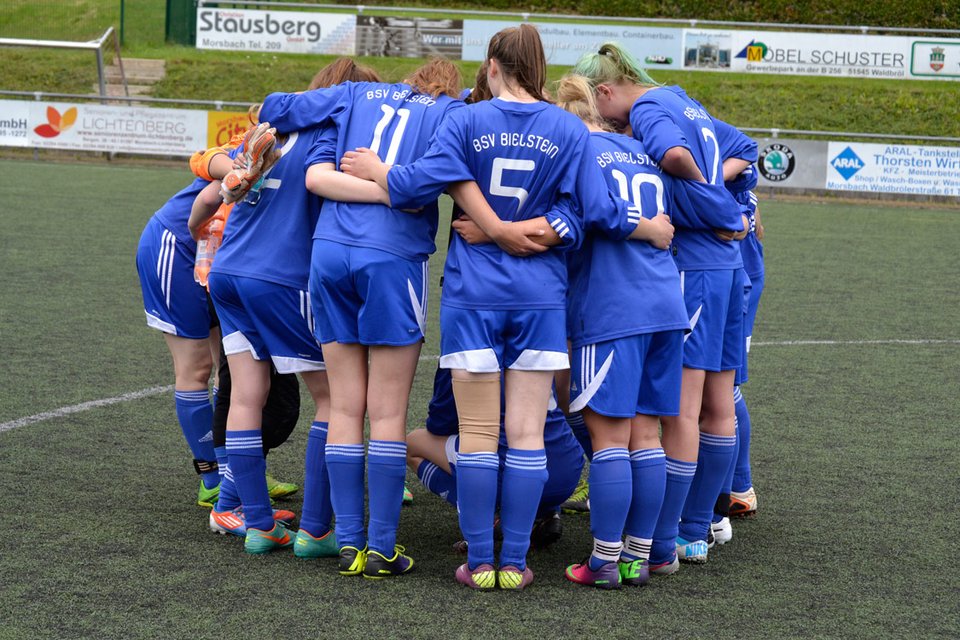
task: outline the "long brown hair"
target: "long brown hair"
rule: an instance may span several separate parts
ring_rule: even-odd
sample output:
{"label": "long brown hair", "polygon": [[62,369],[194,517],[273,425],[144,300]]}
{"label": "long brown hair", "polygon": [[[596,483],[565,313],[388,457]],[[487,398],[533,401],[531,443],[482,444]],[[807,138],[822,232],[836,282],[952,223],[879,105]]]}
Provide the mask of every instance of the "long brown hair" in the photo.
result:
{"label": "long brown hair", "polygon": [[307,88],[308,91],[320,88],[325,88],[348,81],[355,82],[381,82],[379,75],[370,67],[356,64],[353,59],[346,57],[341,57],[321,69],[313,78]]}
{"label": "long brown hair", "polygon": [[488,65],[485,61],[480,67],[476,75],[474,87],[464,101],[470,104],[492,99],[492,94],[490,90],[487,78],[487,73]]}
{"label": "long brown hair", "polygon": [[420,93],[438,97],[442,94],[455,98],[459,98],[462,86],[462,77],[459,68],[448,60],[436,56],[417,69],[401,82],[410,86]]}
{"label": "long brown hair", "polygon": [[546,81],[546,61],[542,42],[537,28],[529,24],[522,24],[517,27],[505,28],[494,35],[489,42],[486,59],[495,59],[506,76],[514,81],[532,97],[541,101],[550,101],[544,89]]}

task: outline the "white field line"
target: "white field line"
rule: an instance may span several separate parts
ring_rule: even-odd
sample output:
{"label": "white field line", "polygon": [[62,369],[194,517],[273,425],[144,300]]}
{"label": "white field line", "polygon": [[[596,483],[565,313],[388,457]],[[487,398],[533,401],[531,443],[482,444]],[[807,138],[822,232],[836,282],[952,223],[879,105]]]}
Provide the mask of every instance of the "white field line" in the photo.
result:
{"label": "white field line", "polygon": [[0,433],[49,419],[61,417],[99,407],[107,406],[161,394],[173,391],[173,385],[166,385],[146,388],[141,390],[120,395],[115,397],[100,399],[64,407],[3,423],[0,423]]}
{"label": "white field line", "polygon": [[[126,402],[169,392],[173,390],[173,385],[166,385],[147,388],[113,397],[81,403],[21,418],[0,424],[0,433],[50,419],[57,418],[95,408]],[[892,340],[799,340],[777,341],[757,341],[752,343],[751,347],[802,346],[844,346],[871,345],[875,346],[892,345],[960,345],[960,339],[894,339]],[[440,357],[436,355],[421,355],[419,361],[436,361]]]}

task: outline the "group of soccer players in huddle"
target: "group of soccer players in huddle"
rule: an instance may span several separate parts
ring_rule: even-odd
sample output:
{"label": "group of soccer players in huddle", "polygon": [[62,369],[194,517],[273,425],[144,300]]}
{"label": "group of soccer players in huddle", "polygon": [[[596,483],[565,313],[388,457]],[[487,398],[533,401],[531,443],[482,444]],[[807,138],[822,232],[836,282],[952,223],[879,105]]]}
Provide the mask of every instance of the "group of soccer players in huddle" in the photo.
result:
{"label": "group of soccer players in huddle", "polygon": [[[269,95],[255,114],[260,123],[235,147],[209,150],[190,163],[199,177],[156,212],[143,232],[137,258],[148,324],[164,332],[175,365],[177,414],[201,475],[200,501],[211,505],[210,529],[243,536],[247,553],[264,553],[291,545],[298,558],[338,557],[339,573],[378,579],[409,573],[415,563],[396,539],[408,464],[427,488],[456,506],[468,560],[454,572],[458,582],[475,589],[523,589],[534,580],[526,558],[536,526],[554,521],[561,504],[575,492],[586,457],[593,547],[588,559],[565,570],[570,582],[604,588],[646,584],[651,574],[673,574],[681,561],[706,562],[709,547],[732,537],[729,517],[757,510],[749,467],[749,418],[738,387],[746,378],[746,352],[763,280],[762,229],[756,219],[756,144],[732,126],[716,119],[678,87],[657,85],[629,53],[612,42],[585,56],[550,94],[546,87],[546,62],[538,31],[526,24],[494,35],[473,90],[461,94],[459,70],[446,60],[431,60],[400,83],[382,83],[373,71],[342,58],[322,71],[306,93]],[[437,197],[446,190],[456,203],[440,301],[440,360],[425,428],[407,432],[408,401],[426,330],[429,258],[438,228]],[[294,534],[292,512],[273,509],[264,453],[287,437],[299,411],[290,374],[300,374],[316,406],[307,442],[302,513]],[[197,241],[217,219],[227,222],[207,282],[209,293],[193,280]],[[217,420],[207,392],[212,364],[223,350],[231,384],[229,399],[214,386]],[[364,418],[369,419],[369,441],[364,451]]]}

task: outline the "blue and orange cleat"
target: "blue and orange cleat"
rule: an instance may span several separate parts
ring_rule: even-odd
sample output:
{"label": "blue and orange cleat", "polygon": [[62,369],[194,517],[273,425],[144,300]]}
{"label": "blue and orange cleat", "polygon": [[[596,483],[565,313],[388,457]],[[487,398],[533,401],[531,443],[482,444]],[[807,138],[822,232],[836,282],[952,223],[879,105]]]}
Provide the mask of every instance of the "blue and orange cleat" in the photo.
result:
{"label": "blue and orange cleat", "polygon": [[275,522],[273,529],[266,531],[254,528],[247,528],[244,545],[247,553],[260,555],[276,550],[289,547],[294,544],[294,538],[289,530],[280,522]]}

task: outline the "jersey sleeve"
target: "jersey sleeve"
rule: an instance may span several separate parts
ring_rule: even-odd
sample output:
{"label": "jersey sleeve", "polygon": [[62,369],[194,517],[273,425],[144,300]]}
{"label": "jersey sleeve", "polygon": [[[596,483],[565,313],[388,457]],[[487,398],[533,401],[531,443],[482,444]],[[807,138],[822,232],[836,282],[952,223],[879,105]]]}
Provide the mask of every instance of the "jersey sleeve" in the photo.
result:
{"label": "jersey sleeve", "polygon": [[336,163],[337,135],[337,129],[332,126],[326,126],[321,128],[317,131],[310,150],[305,157],[304,168],[307,169],[314,164],[329,163]]}
{"label": "jersey sleeve", "polygon": [[758,183],[758,170],[755,164],[751,164],[733,179],[724,183],[725,187],[732,193],[737,194],[748,192],[755,188]]}
{"label": "jersey sleeve", "polygon": [[676,178],[674,180],[672,217],[675,224],[686,228],[706,230],[712,229],[734,231],[743,231],[742,207],[724,186]]}
{"label": "jersey sleeve", "polygon": [[658,162],[662,160],[667,151],[671,148],[680,146],[690,151],[690,145],[682,131],[677,125],[666,107],[659,102],[649,98],[641,97],[634,104],[630,112],[630,123],[635,137],[642,142],[648,154]]}
{"label": "jersey sleeve", "polygon": [[553,248],[557,250],[564,251],[577,249],[581,246],[584,234],[583,223],[583,217],[578,208],[570,197],[563,196],[544,215],[550,225],[561,239],[561,244]]}
{"label": "jersey sleeve", "polygon": [[392,207],[398,209],[415,209],[434,201],[450,183],[476,179],[468,165],[464,154],[465,144],[465,109],[456,109],[451,111],[444,119],[424,155],[413,163],[405,166],[395,165],[387,174],[388,189]]}
{"label": "jersey sleeve", "polygon": [[349,109],[356,83],[344,83],[333,87],[318,89],[302,93],[273,93],[266,97],[260,110],[259,118],[261,122],[268,122],[280,133],[288,133],[325,124],[341,113]]}
{"label": "jersey sleeve", "polygon": [[751,162],[756,162],[758,158],[758,146],[755,141],[735,127],[723,121],[711,116],[719,147],[721,160],[736,158]]}

